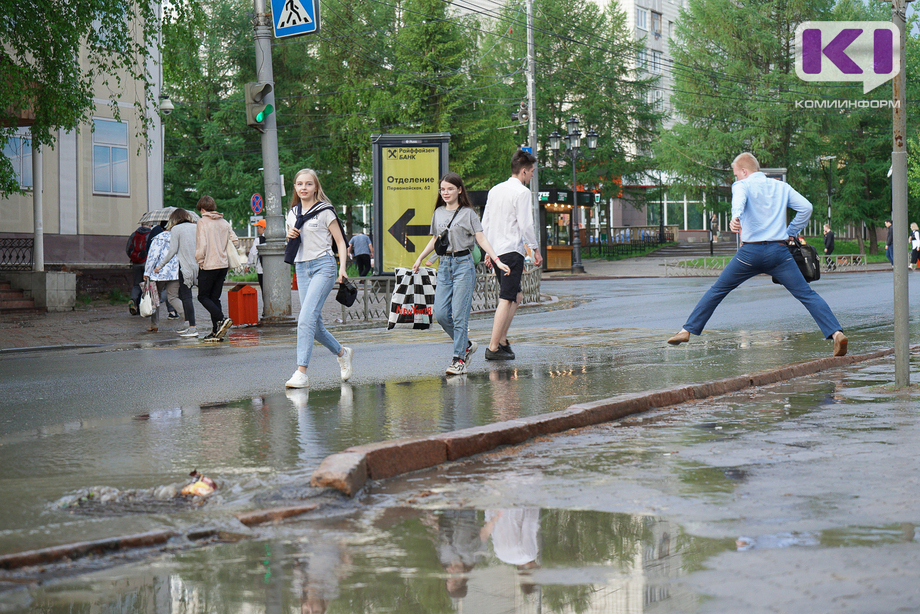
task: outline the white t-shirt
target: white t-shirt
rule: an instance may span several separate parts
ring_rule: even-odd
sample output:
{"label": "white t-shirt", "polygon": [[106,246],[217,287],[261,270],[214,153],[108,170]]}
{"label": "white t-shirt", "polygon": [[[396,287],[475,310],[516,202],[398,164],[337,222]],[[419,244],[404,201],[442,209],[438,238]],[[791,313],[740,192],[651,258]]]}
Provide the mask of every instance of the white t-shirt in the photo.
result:
{"label": "white t-shirt", "polygon": [[[331,210],[326,210],[306,222],[300,229],[301,245],[294,262],[304,262],[314,260],[326,255],[333,255],[333,238],[328,226],[335,222],[337,215]],[[286,225],[288,229],[294,228],[297,220],[297,205],[288,211],[286,218]],[[315,206],[320,206],[318,202]]]}

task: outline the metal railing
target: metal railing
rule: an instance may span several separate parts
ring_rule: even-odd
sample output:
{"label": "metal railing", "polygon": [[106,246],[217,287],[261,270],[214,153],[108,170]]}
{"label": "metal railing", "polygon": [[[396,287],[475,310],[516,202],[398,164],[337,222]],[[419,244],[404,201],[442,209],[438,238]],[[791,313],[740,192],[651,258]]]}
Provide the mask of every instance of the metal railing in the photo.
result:
{"label": "metal railing", "polygon": [[[397,278],[391,275],[356,278],[351,280],[357,285],[358,293],[355,303],[350,307],[341,306],[341,319],[342,323],[369,322],[386,322],[389,316],[390,302]],[[494,310],[498,302],[499,289],[496,277],[484,264],[478,264],[476,284],[474,290],[472,312],[478,312]],[[524,303],[540,303],[541,268],[529,267],[522,276],[522,288],[524,295]]]}
{"label": "metal railing", "polygon": [[[678,261],[665,261],[665,277],[691,276],[718,276],[723,270],[725,265],[731,258],[727,256],[702,257]],[[867,259],[864,255],[854,254],[842,254],[838,255],[819,255],[821,273],[831,272],[862,271],[867,270]]]}
{"label": "metal railing", "polygon": [[34,238],[0,238],[0,270],[31,270],[33,267],[34,243]]}
{"label": "metal railing", "polygon": [[605,241],[592,240],[582,248],[584,257],[630,256],[644,252],[661,243],[670,243],[676,240],[677,227],[670,225],[665,227],[664,235],[660,235],[660,226],[613,227],[610,230],[612,235]]}

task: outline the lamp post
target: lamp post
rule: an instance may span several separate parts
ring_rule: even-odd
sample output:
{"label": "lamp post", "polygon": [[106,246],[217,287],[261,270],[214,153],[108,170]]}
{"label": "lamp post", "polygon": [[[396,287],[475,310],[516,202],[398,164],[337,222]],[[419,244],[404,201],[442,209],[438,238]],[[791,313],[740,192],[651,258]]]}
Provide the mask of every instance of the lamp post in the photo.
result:
{"label": "lamp post", "polygon": [[175,108],[174,105],[166,93],[160,93],[159,98],[160,102],[159,106],[160,120],[159,124],[160,132],[160,147],[161,151],[160,164],[160,174],[161,178],[160,193],[160,207],[166,207],[165,198],[165,126],[162,118],[170,115]]}
{"label": "lamp post", "polygon": [[[831,221],[831,207],[832,195],[834,191],[832,185],[830,171],[829,173],[830,162],[836,160],[836,156],[823,156],[818,159],[823,163],[821,165],[824,171],[827,184],[827,224],[830,225]],[[823,162],[828,162],[828,165],[824,166]]]}
{"label": "lamp post", "polygon": [[[577,188],[576,161],[581,155],[581,140],[582,136],[577,118],[573,115],[567,122],[568,133],[563,137],[555,129],[549,138],[550,146],[554,156],[558,156],[560,152],[561,141],[565,139],[567,148],[564,154],[571,159],[572,169],[573,218],[573,252],[572,273],[586,273],[581,259],[580,222],[580,212],[577,200]],[[586,143],[588,148],[591,152],[596,149],[599,134],[591,129],[586,135]]]}

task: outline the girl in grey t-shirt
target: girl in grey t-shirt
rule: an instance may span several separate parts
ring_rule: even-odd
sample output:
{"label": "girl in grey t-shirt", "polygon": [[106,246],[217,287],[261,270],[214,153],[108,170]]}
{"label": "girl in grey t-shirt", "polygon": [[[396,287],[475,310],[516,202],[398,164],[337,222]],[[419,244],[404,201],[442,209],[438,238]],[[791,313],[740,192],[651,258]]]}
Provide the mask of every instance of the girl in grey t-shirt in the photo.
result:
{"label": "girl in grey t-shirt", "polygon": [[431,225],[432,237],[412,267],[416,273],[424,259],[434,250],[435,240],[443,230],[448,229],[449,246],[448,252],[439,258],[435,299],[435,316],[440,325],[453,341],[453,360],[446,370],[446,374],[457,375],[466,373],[469,362],[479,344],[468,339],[468,323],[476,280],[476,274],[471,252],[475,241],[488,254],[498,268],[507,273],[510,269],[501,262],[483,233],[480,220],[473,208],[459,175],[449,171],[440,181],[440,188]]}

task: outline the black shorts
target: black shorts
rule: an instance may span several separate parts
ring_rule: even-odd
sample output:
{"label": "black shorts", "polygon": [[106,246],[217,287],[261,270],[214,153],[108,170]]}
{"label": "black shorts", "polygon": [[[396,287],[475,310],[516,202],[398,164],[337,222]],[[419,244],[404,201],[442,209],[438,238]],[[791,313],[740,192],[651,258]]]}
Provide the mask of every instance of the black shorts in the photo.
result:
{"label": "black shorts", "polygon": [[513,302],[517,300],[518,294],[522,291],[521,282],[524,266],[524,256],[516,252],[511,252],[499,256],[500,261],[509,267],[510,273],[506,274],[495,266],[495,269],[500,288],[499,298]]}

